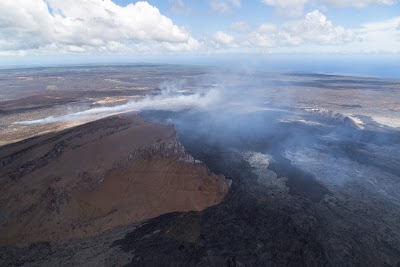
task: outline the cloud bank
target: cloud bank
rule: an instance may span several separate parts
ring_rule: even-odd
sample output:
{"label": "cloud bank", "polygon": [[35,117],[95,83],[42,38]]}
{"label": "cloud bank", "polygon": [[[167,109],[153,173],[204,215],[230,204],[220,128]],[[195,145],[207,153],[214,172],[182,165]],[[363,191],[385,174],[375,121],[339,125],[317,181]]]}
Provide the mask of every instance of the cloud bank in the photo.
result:
{"label": "cloud bank", "polygon": [[189,51],[199,48],[199,43],[190,34],[187,30],[174,24],[172,20],[161,14],[157,8],[146,2],[139,2],[122,7],[109,0],[45,0],[1,0],[0,5],[0,51],[25,51],[30,50],[74,52],[139,52],[170,51]]}
{"label": "cloud bank", "polygon": [[[366,23],[357,26],[345,24],[340,25],[341,21],[332,21],[325,16],[328,7],[335,7],[338,13],[344,7],[361,8],[378,5],[385,6],[395,5],[399,0],[323,0],[319,1],[303,0],[259,0],[257,4],[271,6],[275,11],[275,15],[254,21],[241,18],[238,14],[246,11],[252,4],[238,0],[206,0],[203,4],[208,11],[202,15],[192,8],[199,6],[184,0],[167,0],[169,11],[177,16],[184,15],[186,20],[193,21],[199,35],[194,35],[186,28],[177,25],[168,17],[162,14],[159,9],[145,1],[139,1],[123,7],[116,4],[111,0],[0,0],[0,56],[46,55],[83,54],[96,56],[113,54],[128,55],[156,55],[190,53],[195,56],[213,53],[362,53],[399,53],[400,33],[400,21],[398,17],[376,22]],[[198,21],[200,16],[207,16],[207,21]],[[211,20],[216,17],[218,23],[213,24]],[[277,17],[276,13],[287,18]],[[304,14],[304,8],[310,12]]]}

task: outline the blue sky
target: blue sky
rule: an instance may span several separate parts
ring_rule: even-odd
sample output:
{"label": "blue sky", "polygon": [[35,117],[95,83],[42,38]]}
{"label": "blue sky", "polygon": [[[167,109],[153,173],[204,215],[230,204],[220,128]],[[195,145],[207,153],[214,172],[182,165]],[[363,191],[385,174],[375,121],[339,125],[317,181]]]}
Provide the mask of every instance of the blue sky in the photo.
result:
{"label": "blue sky", "polygon": [[[177,23],[183,25],[191,25],[195,31],[201,32],[206,30],[206,27],[219,28],[223,27],[228,28],[231,23],[239,20],[246,21],[250,24],[256,25],[267,22],[281,22],[287,19],[283,16],[278,16],[274,11],[274,6],[264,4],[259,0],[253,0],[241,1],[241,8],[231,8],[229,12],[222,13],[214,11],[210,6],[210,2],[206,0],[201,1],[197,0],[187,0],[183,1],[184,5],[192,11],[187,13],[173,12],[171,9],[174,1],[163,0],[148,0],[150,4],[155,6],[164,14],[171,18]],[[397,1],[390,5],[380,4],[372,4],[362,8],[350,7],[338,7],[325,5],[323,1],[319,1],[305,6],[304,12],[306,13],[317,9],[323,9],[325,14],[330,20],[335,21],[346,27],[357,27],[366,22],[383,20],[394,17],[400,16],[400,5]],[[136,1],[126,0],[112,0],[117,4],[124,6]],[[204,25],[205,21],[207,26]]]}
{"label": "blue sky", "polygon": [[0,58],[3,62],[33,57],[51,57],[56,58],[64,56],[76,57],[89,56],[100,58],[151,57],[189,56],[246,54],[259,55],[333,55],[337,54],[388,55],[400,55],[400,0],[260,0],[153,0],[143,1],[121,0],[0,0]]}
{"label": "blue sky", "polygon": [[[173,6],[175,1],[161,0],[150,0],[149,3],[155,6],[164,14],[171,18],[178,24],[190,28],[194,34],[200,36],[206,34],[210,34],[214,31],[222,30],[231,31],[230,26],[233,22],[242,21],[246,22],[253,27],[263,23],[284,23],[287,17],[279,15],[275,12],[274,6],[268,5],[259,0],[253,0],[241,1],[241,7],[237,8],[231,7],[228,12],[219,12],[211,8],[210,1],[187,0],[182,1],[187,9],[186,13],[173,11]],[[323,10],[325,15],[332,21],[345,27],[356,28],[365,23],[384,20],[400,16],[400,5],[397,1],[392,4],[371,4],[361,8],[349,6],[345,7],[328,6],[322,1],[314,2],[304,6],[304,13],[310,12],[316,9]],[[133,2],[130,0],[113,0],[117,5],[125,6]]]}

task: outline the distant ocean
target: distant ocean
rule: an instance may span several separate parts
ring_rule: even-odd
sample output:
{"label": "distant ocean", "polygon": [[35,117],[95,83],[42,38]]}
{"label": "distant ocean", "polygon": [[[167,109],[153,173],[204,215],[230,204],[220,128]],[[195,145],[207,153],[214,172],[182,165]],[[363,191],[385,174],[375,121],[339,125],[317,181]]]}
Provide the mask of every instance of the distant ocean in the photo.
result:
{"label": "distant ocean", "polygon": [[[246,66],[260,68],[270,71],[282,71],[306,73],[331,74],[343,75],[376,77],[391,78],[400,78],[400,55],[336,55],[323,56],[313,55],[304,56],[296,55],[295,56],[289,55],[282,56],[274,55],[264,55],[259,58],[239,56],[234,59],[226,59],[220,60],[221,64],[225,64],[228,66],[233,66],[237,65],[245,68]],[[212,64],[212,61],[205,62]]]}
{"label": "distant ocean", "polygon": [[353,58],[348,57],[335,59],[330,58],[326,59],[323,58],[319,59],[292,60],[274,61],[270,64],[266,64],[265,67],[272,70],[291,71],[297,72],[312,73],[337,74],[339,75],[366,76],[390,78],[400,78],[400,57],[396,59],[378,58]]}
{"label": "distant ocean", "polygon": [[75,65],[86,66],[84,65],[101,66],[110,64],[114,65],[133,65],[146,63],[157,64],[183,64],[209,66],[218,66],[242,69],[256,69],[270,71],[280,71],[306,73],[329,74],[376,77],[393,78],[400,78],[400,55],[395,54],[393,55],[278,55],[270,54],[258,55],[252,54],[250,55],[202,55],[190,56],[186,55],[178,56],[144,57],[135,57],[131,56],[123,57],[119,56],[99,57],[69,57],[45,58],[41,57],[17,58],[10,58],[0,61],[0,69],[35,67],[59,67]]}

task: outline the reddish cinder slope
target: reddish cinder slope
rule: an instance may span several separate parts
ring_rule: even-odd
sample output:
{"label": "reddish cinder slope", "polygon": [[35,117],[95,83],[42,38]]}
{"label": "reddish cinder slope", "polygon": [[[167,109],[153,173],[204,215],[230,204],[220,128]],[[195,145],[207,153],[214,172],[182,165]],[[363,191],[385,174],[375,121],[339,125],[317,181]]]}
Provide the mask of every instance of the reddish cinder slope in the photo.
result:
{"label": "reddish cinder slope", "polygon": [[95,235],[117,226],[134,223],[166,213],[177,211],[201,210],[221,202],[229,190],[230,181],[221,176],[210,173],[206,167],[185,153],[183,147],[176,138],[174,127],[145,122],[139,117],[131,114],[117,116],[100,120],[56,133],[47,134],[0,148],[0,214],[2,221],[0,229],[0,244],[24,244],[36,241],[46,241],[61,243],[69,239]]}

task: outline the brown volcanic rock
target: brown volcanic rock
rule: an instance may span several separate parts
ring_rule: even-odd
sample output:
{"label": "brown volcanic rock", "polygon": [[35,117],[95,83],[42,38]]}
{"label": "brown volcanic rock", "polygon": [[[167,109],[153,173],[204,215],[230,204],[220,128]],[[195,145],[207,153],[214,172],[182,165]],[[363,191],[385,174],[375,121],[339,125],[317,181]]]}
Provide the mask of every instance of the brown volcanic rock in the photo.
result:
{"label": "brown volcanic rock", "polygon": [[143,121],[140,117],[131,114],[107,118],[70,129],[33,138],[0,148],[0,217],[1,221],[0,234],[0,244],[24,244],[36,241],[46,241],[61,243],[69,239],[95,235],[117,226],[129,224],[170,212],[195,210],[199,211],[222,201],[229,189],[230,181],[221,176],[214,175],[208,171],[207,167],[186,154],[183,147],[176,138],[174,128]]}

